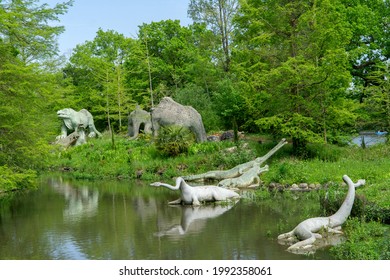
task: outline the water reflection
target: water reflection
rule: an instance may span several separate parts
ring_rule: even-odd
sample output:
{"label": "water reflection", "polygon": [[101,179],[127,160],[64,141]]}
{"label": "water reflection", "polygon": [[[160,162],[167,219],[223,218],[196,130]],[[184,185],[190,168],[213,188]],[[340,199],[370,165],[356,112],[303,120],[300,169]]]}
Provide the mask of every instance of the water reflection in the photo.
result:
{"label": "water reflection", "polygon": [[43,179],[39,190],[15,196],[7,207],[0,207],[0,259],[153,259],[157,260],[196,259],[204,260],[221,259],[305,259],[310,258],[325,259],[329,258],[326,251],[316,252],[314,256],[296,255],[286,252],[285,248],[277,243],[276,237],[280,232],[280,220],[285,228],[302,219],[305,212],[313,213],[309,200],[305,197],[304,204],[294,201],[270,199],[268,202],[250,203],[250,199],[241,200],[235,204],[209,204],[198,207],[186,206],[170,206],[166,204],[177,195],[170,190],[150,188],[148,182],[128,181],[85,181],[69,180],[57,177]]}
{"label": "water reflection", "polygon": [[68,222],[77,221],[84,217],[92,217],[97,214],[99,193],[97,189],[93,189],[85,185],[76,188],[69,183],[65,181],[61,178],[55,179],[57,180],[51,179],[50,182],[50,186],[57,192],[63,195],[67,203],[65,208],[63,211],[64,216],[64,220]]}
{"label": "water reflection", "polygon": [[159,227],[166,228],[154,234],[159,237],[166,236],[175,237],[179,237],[189,232],[196,233],[202,231],[205,225],[205,220],[215,218],[223,214],[232,208],[236,204],[232,202],[232,203],[225,205],[214,204],[198,206],[182,205],[184,206],[168,206],[177,208],[181,213],[181,218],[180,223],[171,225],[167,229],[165,225],[159,225]]}

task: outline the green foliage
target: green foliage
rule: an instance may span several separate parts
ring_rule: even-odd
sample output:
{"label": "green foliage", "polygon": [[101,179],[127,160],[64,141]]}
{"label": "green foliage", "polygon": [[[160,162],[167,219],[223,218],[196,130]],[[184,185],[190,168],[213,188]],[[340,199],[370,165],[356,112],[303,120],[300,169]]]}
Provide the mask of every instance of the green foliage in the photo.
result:
{"label": "green foliage", "polygon": [[22,171],[14,170],[6,165],[2,165],[4,166],[0,166],[0,193],[12,191],[22,189],[27,189],[32,188],[37,186],[37,181],[36,183],[37,176],[36,172],[32,170]]}
{"label": "green foliage", "polygon": [[[336,126],[330,120],[331,115],[330,110],[335,104],[344,104],[345,90],[349,85],[350,79],[349,74],[346,68],[347,60],[345,49],[351,35],[346,19],[343,4],[326,1],[316,1],[315,4],[302,1],[297,1],[285,4],[280,1],[245,1],[242,6],[240,15],[237,19],[238,26],[244,31],[237,38],[243,45],[239,52],[244,52],[243,59],[248,61],[248,57],[253,58],[253,64],[242,62],[246,69],[239,70],[250,76],[256,68],[255,79],[252,94],[247,96],[254,104],[257,99],[261,100],[262,111],[255,120],[260,130],[287,136],[292,137],[295,150],[304,147],[307,142],[317,142],[327,138],[328,133],[343,128],[343,124]],[[339,112],[351,112],[351,107],[338,107]],[[344,122],[352,121],[345,117]],[[354,117],[353,113],[345,116]]]}
{"label": "green foliage", "polygon": [[106,127],[109,121],[110,128],[114,127],[114,131],[120,132],[125,127],[125,116],[134,106],[134,101],[130,100],[126,92],[127,90],[125,81],[126,75],[123,65],[131,44],[131,40],[112,30],[106,31],[99,29],[94,39],[76,47],[64,71],[71,80],[73,89],[68,96],[77,110],[84,108],[90,111],[94,117],[95,125],[101,130]]}
{"label": "green foliage", "polygon": [[155,144],[157,149],[163,156],[174,157],[180,154],[184,154],[188,153],[190,145],[195,142],[195,139],[193,133],[187,129],[183,127],[173,126],[167,126],[165,127],[161,127]]}
{"label": "green foliage", "polygon": [[229,129],[233,128],[238,128],[245,123],[245,117],[246,115],[242,108],[245,108],[245,101],[239,90],[233,80],[226,78],[221,81],[217,83],[218,89],[214,92],[212,100],[217,111],[223,121],[225,128]]}
{"label": "green foliage", "polygon": [[330,249],[330,251],[336,259],[351,260],[390,260],[390,240],[389,238],[390,230],[389,226],[384,226],[377,222],[362,223],[358,218],[348,219],[345,225],[344,229],[347,239],[344,243]]}
{"label": "green foliage", "polygon": [[203,123],[206,131],[217,131],[221,129],[221,120],[220,118],[209,94],[205,93],[203,88],[194,84],[190,84],[185,87],[177,91],[174,96],[175,101],[183,105],[191,106],[198,111],[202,118]]}
{"label": "green foliage", "polygon": [[[66,11],[72,0],[50,8],[47,4],[39,5],[37,0],[29,0],[27,1],[7,1],[1,4],[0,13],[0,166],[10,166],[2,168],[6,174],[2,183],[8,185],[7,189],[18,187],[24,188],[29,184],[34,185],[32,181],[35,171],[42,170],[47,164],[47,155],[50,148],[48,143],[53,136],[53,130],[56,120],[51,106],[58,95],[54,93],[57,86],[56,75],[49,71],[53,69],[50,59],[57,53],[56,37],[64,30],[61,26],[53,26],[48,23],[58,21],[58,16]],[[15,172],[14,176],[10,174],[11,170]]]}

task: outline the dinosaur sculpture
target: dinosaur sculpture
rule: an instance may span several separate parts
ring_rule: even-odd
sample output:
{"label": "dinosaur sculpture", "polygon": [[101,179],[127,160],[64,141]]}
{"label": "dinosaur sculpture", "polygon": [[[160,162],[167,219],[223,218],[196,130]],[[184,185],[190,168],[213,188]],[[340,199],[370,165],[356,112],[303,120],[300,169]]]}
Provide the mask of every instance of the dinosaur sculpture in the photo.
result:
{"label": "dinosaur sculpture", "polygon": [[265,167],[260,167],[260,165],[256,163],[254,165],[240,176],[238,177],[225,179],[219,182],[218,186],[226,188],[250,188],[258,186],[260,184],[260,180],[259,175],[263,172],[268,171],[269,169],[268,165],[263,166]]}
{"label": "dinosaur sculpture", "polygon": [[278,144],[263,157],[259,157],[254,160],[238,165],[228,170],[219,170],[209,171],[205,173],[193,175],[183,176],[183,179],[190,181],[203,180],[221,180],[238,177],[243,174],[251,168],[256,164],[260,166],[262,164],[288,142],[283,138]]}
{"label": "dinosaur sculpture", "polygon": [[147,134],[152,134],[157,137],[160,127],[174,125],[187,128],[196,136],[197,143],[207,141],[207,138],[201,115],[191,106],[184,106],[176,102],[171,97],[164,97],[156,107],[151,109],[151,114],[139,108],[130,113],[128,121],[128,134],[131,138],[129,139],[134,139],[138,136],[140,124],[144,124],[144,132]]}
{"label": "dinosaur sculpture", "polygon": [[140,109],[139,105],[137,105],[136,109],[129,114],[128,121],[128,136],[130,136],[130,140],[137,138],[139,134],[139,130],[141,125],[143,124],[144,126],[144,133],[147,134],[151,134],[152,132],[151,114],[148,112],[144,110]]}
{"label": "dinosaur sculpture", "polygon": [[[88,138],[89,137],[101,136],[101,133],[96,130],[94,123],[93,118],[91,114],[87,109],[83,109],[78,112],[70,108],[67,108],[57,111],[57,116],[62,119],[61,134],[55,138],[58,140],[68,137],[68,132],[72,131],[76,132],[81,132],[82,135],[85,129],[89,130]],[[82,144],[85,141],[85,137],[82,136],[76,141],[76,145]],[[84,140],[83,142],[80,139]]]}
{"label": "dinosaur sculpture", "polygon": [[310,218],[303,221],[295,227],[292,231],[279,235],[278,238],[279,240],[286,239],[288,240],[297,237],[300,241],[288,247],[287,251],[297,251],[311,247],[314,242],[318,239],[323,237],[318,233],[322,228],[329,232],[334,233],[342,234],[341,229],[341,225],[346,221],[349,216],[351,212],[354,201],[355,195],[355,188],[356,188],[365,184],[365,180],[359,179],[357,183],[353,183],[351,179],[345,174],[343,177],[344,182],[348,185],[348,192],[345,199],[343,203],[339,209],[336,213],[328,217],[320,217]]}
{"label": "dinosaur sculpture", "polygon": [[191,186],[186,183],[182,177],[178,177],[176,180],[176,185],[174,186],[165,183],[157,182],[152,183],[151,186],[155,186],[157,187],[162,186],[172,190],[180,190],[181,196],[179,199],[169,202],[169,204],[191,204],[196,206],[201,205],[201,202],[205,202],[224,201],[231,199],[236,199],[241,198],[239,194],[231,190],[216,186]]}
{"label": "dinosaur sculpture", "polygon": [[170,97],[164,97],[156,107],[152,111],[152,122],[153,126],[154,134],[157,135],[159,128],[163,126],[175,125],[187,128],[195,134],[197,142],[205,142],[207,138],[201,115],[191,106],[184,106],[176,102]]}

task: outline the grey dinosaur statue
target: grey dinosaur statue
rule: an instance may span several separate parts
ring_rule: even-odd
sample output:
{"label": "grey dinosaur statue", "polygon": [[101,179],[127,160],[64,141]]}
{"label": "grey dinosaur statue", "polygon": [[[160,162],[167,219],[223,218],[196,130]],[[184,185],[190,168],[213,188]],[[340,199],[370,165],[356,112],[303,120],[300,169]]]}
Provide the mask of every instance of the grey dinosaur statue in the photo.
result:
{"label": "grey dinosaur statue", "polygon": [[253,160],[236,166],[228,170],[219,170],[209,171],[205,173],[185,176],[182,178],[188,181],[207,180],[218,180],[218,181],[231,178],[234,178],[242,175],[256,164],[260,166],[282,147],[287,143],[286,139],[282,139],[278,144],[265,155],[263,157],[259,157]]}
{"label": "grey dinosaur statue", "polygon": [[144,124],[144,133],[147,134],[152,134],[152,130],[151,115],[150,113],[142,109],[137,105],[136,109],[129,114],[128,121],[128,137],[129,135],[131,140],[137,138],[139,134],[140,126]]}
{"label": "grey dinosaur statue", "polygon": [[174,186],[165,183],[157,182],[152,183],[151,186],[157,187],[162,186],[172,190],[178,190],[182,193],[179,199],[169,202],[169,204],[191,204],[197,206],[204,202],[226,201],[232,199],[239,199],[240,195],[234,191],[224,188],[216,186],[189,186],[181,176],[176,179],[176,185]]}
{"label": "grey dinosaur statue", "polygon": [[[98,132],[94,124],[93,118],[90,112],[86,109],[82,109],[78,112],[70,108],[67,108],[57,111],[57,116],[62,120],[61,133],[60,135],[56,137],[57,140],[66,138],[68,136],[68,132],[75,132],[80,134],[79,138],[75,145],[85,143],[84,130],[88,129],[89,131],[88,137],[92,137],[101,136],[101,132]],[[84,141],[80,141],[81,138]]]}
{"label": "grey dinosaur statue", "polygon": [[207,141],[207,137],[201,116],[193,107],[189,106],[184,106],[176,102],[170,97],[164,97],[156,107],[152,111],[152,121],[154,133],[156,136],[161,126],[175,125],[187,128],[195,134],[197,142],[203,142]]}
{"label": "grey dinosaur statue", "polygon": [[251,168],[244,172],[241,176],[233,178],[224,179],[218,183],[218,186],[226,188],[252,188],[260,185],[259,184],[261,183],[259,175],[264,172],[269,170],[268,164],[263,167],[260,167],[260,165],[256,163]]}
{"label": "grey dinosaur statue", "polygon": [[344,182],[348,185],[348,192],[344,201],[338,211],[334,214],[328,217],[320,217],[310,218],[299,223],[292,231],[279,235],[278,238],[279,240],[286,239],[294,239],[295,236],[300,240],[286,249],[293,252],[298,250],[298,253],[300,249],[306,249],[310,247],[318,239],[323,237],[318,232],[323,229],[331,233],[342,234],[341,225],[345,223],[351,212],[354,201],[355,195],[355,188],[356,188],[365,184],[365,180],[361,179],[354,183],[346,174],[343,177]]}

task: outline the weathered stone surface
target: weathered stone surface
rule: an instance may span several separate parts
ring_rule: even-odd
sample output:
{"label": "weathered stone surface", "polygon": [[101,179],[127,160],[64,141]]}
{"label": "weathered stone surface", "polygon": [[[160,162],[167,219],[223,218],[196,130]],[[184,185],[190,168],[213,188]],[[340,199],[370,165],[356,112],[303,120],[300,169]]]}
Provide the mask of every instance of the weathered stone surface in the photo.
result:
{"label": "weathered stone surface", "polygon": [[[64,142],[72,144],[78,145],[82,144],[86,142],[85,131],[88,130],[89,132],[88,137],[92,137],[101,136],[101,133],[96,130],[94,123],[93,118],[91,114],[87,109],[83,109],[78,112],[70,108],[66,108],[58,111],[57,112],[58,117],[62,120],[61,133],[56,139],[59,144],[63,145]],[[62,139],[67,138],[69,132],[74,132],[76,133],[67,139],[69,140],[59,141]],[[78,138],[75,142],[73,141],[76,136]]]}
{"label": "weathered stone surface", "polygon": [[242,175],[256,164],[260,166],[275,153],[288,142],[283,138],[279,143],[264,156],[263,157],[259,157],[253,160],[236,166],[228,170],[218,170],[210,171],[205,173],[185,176],[183,176],[184,179],[189,181],[204,180],[216,180],[220,181],[225,179],[234,178]]}
{"label": "weathered stone surface", "polygon": [[240,176],[235,178],[231,178],[225,179],[219,182],[218,185],[219,186],[227,188],[251,188],[259,186],[259,185],[261,181],[259,177],[260,174],[266,171],[270,171],[268,165],[265,165],[262,169],[259,164],[254,164],[254,166],[253,167],[249,169]]}
{"label": "weathered stone surface", "polygon": [[128,121],[128,136],[130,136],[130,139],[134,139],[138,137],[140,128],[142,124],[144,127],[144,133],[147,134],[151,134],[152,132],[152,128],[151,115],[148,111],[143,110],[137,105],[136,109],[129,114]]}
{"label": "weathered stone surface", "polygon": [[160,102],[157,107],[152,110],[152,120],[154,132],[157,133],[160,127],[163,126],[175,125],[185,127],[194,133],[198,142],[203,142],[207,140],[206,134],[201,115],[191,106],[184,106],[176,102],[170,97],[164,97]]}
{"label": "weathered stone surface", "polygon": [[139,132],[139,128],[143,123],[145,127],[143,131],[147,134],[152,132],[156,137],[161,126],[162,127],[174,125],[186,128],[193,132],[196,137],[197,142],[203,142],[208,140],[201,116],[192,106],[184,106],[176,102],[171,97],[164,97],[156,107],[151,109],[151,113],[140,109],[139,107],[129,115],[128,130],[128,135],[133,139],[137,137]]}

